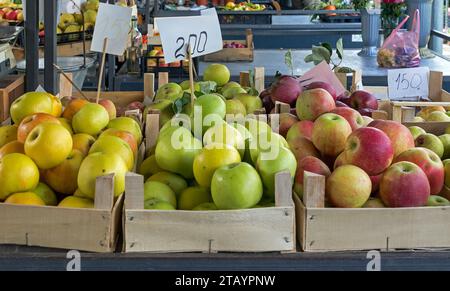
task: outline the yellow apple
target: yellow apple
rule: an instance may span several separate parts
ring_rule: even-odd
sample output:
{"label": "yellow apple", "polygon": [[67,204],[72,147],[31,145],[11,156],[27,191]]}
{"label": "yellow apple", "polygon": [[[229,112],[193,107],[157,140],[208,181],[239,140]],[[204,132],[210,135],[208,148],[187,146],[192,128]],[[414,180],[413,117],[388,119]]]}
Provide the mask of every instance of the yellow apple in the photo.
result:
{"label": "yellow apple", "polygon": [[58,204],[58,207],[73,208],[94,208],[94,202],[92,199],[79,197],[75,196],[69,196],[65,198]]}
{"label": "yellow apple", "polygon": [[125,175],[128,170],[127,166],[123,160],[119,155],[99,152],[88,155],[82,162],[79,172],[77,181],[78,181],[78,189],[88,197],[94,199],[95,197],[95,185],[97,177],[113,173],[115,174],[114,181],[114,195],[117,197],[125,190]]}
{"label": "yellow apple", "polygon": [[45,206],[45,202],[36,194],[32,192],[22,192],[18,193],[15,193],[8,197],[5,201],[5,203],[9,204],[13,204],[32,205]]}
{"label": "yellow apple", "polygon": [[10,109],[11,117],[14,123],[19,124],[25,116],[31,115],[37,113],[47,113],[56,117],[60,116],[57,114],[60,110],[57,108],[62,104],[57,101],[57,97],[45,92],[29,92],[24,94],[17,99],[13,102]]}
{"label": "yellow apple", "polygon": [[17,140],[22,143],[24,143],[29,133],[38,125],[44,122],[49,122],[59,124],[61,124],[59,120],[55,117],[49,114],[45,113],[38,113],[36,114],[30,115],[24,118],[20,124],[19,125],[17,131]]}
{"label": "yellow apple", "polygon": [[95,138],[88,134],[83,133],[79,133],[72,136],[73,142],[73,149],[78,150],[85,156],[87,156],[92,145],[95,141]]}
{"label": "yellow apple", "polygon": [[46,205],[51,206],[56,206],[57,204],[57,199],[56,195],[52,189],[47,185],[43,183],[39,183],[37,187],[31,191],[36,194],[43,200]]}
{"label": "yellow apple", "polygon": [[68,130],[71,135],[75,134],[74,133],[69,120],[62,117],[58,118],[57,118],[62,126],[63,126]]}
{"label": "yellow apple", "polygon": [[109,115],[105,108],[99,104],[93,103],[88,103],[83,106],[73,117],[72,122],[72,126],[76,134],[77,133],[86,133],[95,136],[101,132],[108,124],[109,120]]}
{"label": "yellow apple", "polygon": [[39,182],[39,171],[36,165],[30,158],[23,154],[15,153],[4,156],[0,161],[0,200],[4,200],[12,193],[29,191],[35,188]]}
{"label": "yellow apple", "polygon": [[56,191],[62,194],[68,195],[72,195],[76,190],[78,186],[77,183],[78,172],[84,157],[84,155],[78,150],[72,150],[68,157],[61,163],[55,167],[41,172],[43,181]]}
{"label": "yellow apple", "polygon": [[25,152],[36,164],[41,169],[50,169],[60,164],[68,157],[72,150],[72,137],[68,131],[61,124],[47,123],[41,123],[30,132],[25,142],[24,147]]}
{"label": "yellow apple", "polygon": [[128,143],[118,137],[105,135],[100,137],[91,147],[89,151],[89,154],[97,152],[109,153],[113,154],[117,154],[123,159],[127,166],[128,170],[132,170],[134,166],[134,155]]}
{"label": "yellow apple", "polygon": [[18,129],[17,125],[8,125],[0,127],[0,148],[4,146],[4,145],[17,139],[17,133]]}
{"label": "yellow apple", "polygon": [[131,118],[127,117],[119,117],[110,121],[107,127],[125,131],[132,133],[136,140],[138,145],[140,145],[142,141],[142,132],[138,122]]}

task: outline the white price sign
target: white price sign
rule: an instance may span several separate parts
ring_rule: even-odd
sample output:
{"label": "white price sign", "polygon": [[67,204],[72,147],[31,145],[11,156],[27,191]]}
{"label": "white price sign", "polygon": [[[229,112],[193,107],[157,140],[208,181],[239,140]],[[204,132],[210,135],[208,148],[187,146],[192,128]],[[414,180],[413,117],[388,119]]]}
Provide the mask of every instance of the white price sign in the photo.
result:
{"label": "white price sign", "polygon": [[165,62],[170,63],[179,60],[183,60],[187,58],[187,46],[190,45],[193,58],[218,51],[223,48],[222,37],[218,18],[214,8],[207,13],[200,16],[167,18],[155,18],[157,30],[159,31],[164,52]]}
{"label": "white price sign", "polygon": [[416,68],[398,69],[388,71],[388,95],[390,99],[394,99],[412,97],[428,97],[429,91],[429,72],[430,72],[428,67],[420,67]]}
{"label": "white price sign", "polygon": [[71,13],[69,14],[76,13],[80,13],[81,1],[82,0],[62,0],[61,9],[60,13]]}
{"label": "white price sign", "polygon": [[106,53],[121,56],[125,51],[131,26],[131,19],[132,9],[128,7],[124,7],[117,5],[113,5],[102,3],[100,3],[95,24],[91,47],[91,51],[102,52],[103,50],[104,39],[108,38],[108,44],[106,48]]}

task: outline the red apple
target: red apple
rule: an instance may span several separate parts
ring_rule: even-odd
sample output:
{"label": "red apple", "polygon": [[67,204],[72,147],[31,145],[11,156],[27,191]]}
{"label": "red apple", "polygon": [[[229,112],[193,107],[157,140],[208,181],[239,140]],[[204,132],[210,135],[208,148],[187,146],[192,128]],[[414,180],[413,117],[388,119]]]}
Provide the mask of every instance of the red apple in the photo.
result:
{"label": "red apple", "polygon": [[334,113],[339,115],[345,118],[350,125],[353,131],[363,126],[364,122],[363,118],[362,117],[357,111],[351,108],[347,107],[338,107],[331,111],[331,113]]}
{"label": "red apple", "polygon": [[389,207],[417,207],[424,206],[427,202],[427,200],[430,195],[430,185],[426,175],[419,166],[413,163],[404,161],[396,163],[389,167],[381,179],[380,184],[379,195],[384,204]]}
{"label": "red apple", "polygon": [[303,90],[302,86],[301,86],[299,81],[296,77],[285,75],[280,77],[272,84],[271,89],[271,96],[274,103],[277,101],[289,104],[291,104],[296,101],[296,100]]}
{"label": "red apple", "polygon": [[314,127],[314,122],[307,120],[303,120],[305,121],[299,121],[295,123],[295,124],[291,126],[286,135],[286,140],[288,141],[300,136],[307,138],[309,140],[311,140],[313,125]]}
{"label": "red apple", "polygon": [[336,92],[336,90],[329,84],[324,82],[318,81],[317,82],[313,82],[306,86],[307,90],[309,90],[319,88],[326,90],[333,98],[335,100],[337,99]]}
{"label": "red apple", "polygon": [[103,106],[106,110],[108,113],[110,120],[116,118],[116,114],[117,114],[116,108],[114,104],[111,100],[107,99],[101,99],[99,102],[99,104]]}
{"label": "red apple", "polygon": [[370,176],[370,177],[372,184],[372,194],[377,193],[379,189],[379,187],[383,174],[378,174],[380,175]]}
{"label": "red apple", "polygon": [[24,143],[29,133],[38,125],[44,122],[49,122],[59,124],[61,124],[59,120],[55,117],[49,114],[43,113],[38,113],[36,114],[30,115],[24,118],[20,123],[17,130],[17,141]]}
{"label": "red apple", "polygon": [[361,108],[363,109],[358,109],[358,112],[363,116],[372,117],[372,113],[374,110],[370,108]]}
{"label": "red apple", "polygon": [[345,149],[345,160],[349,163],[358,166],[371,176],[380,174],[389,167],[393,159],[394,152],[393,149],[392,144],[388,136],[382,131],[378,129],[370,127],[364,127],[356,130],[348,137]]}
{"label": "red apple", "polygon": [[135,157],[136,157],[138,149],[138,147],[136,139],[133,134],[127,131],[115,129],[114,128],[110,128],[101,133],[100,137],[103,136],[109,135],[110,136],[114,136],[118,137],[127,143],[130,147]]}
{"label": "red apple", "polygon": [[145,107],[145,106],[142,102],[136,101],[131,103],[126,106],[125,111],[138,109],[142,112],[144,111]]}
{"label": "red apple", "polygon": [[[342,116],[332,113],[327,113],[322,115],[315,121],[312,133],[312,141],[314,145],[322,154],[327,156],[336,157],[344,150],[347,138],[351,134],[352,130],[348,122]],[[314,89],[317,90],[323,90],[321,89]]]}
{"label": "red apple", "polygon": [[278,133],[284,137],[286,137],[288,131],[297,121],[298,123],[298,119],[296,116],[289,113],[281,113],[279,116],[279,120]]}
{"label": "red apple", "polygon": [[294,191],[298,194],[301,199],[303,195],[303,183],[304,171],[310,172],[328,177],[331,173],[327,165],[320,160],[316,157],[311,156],[307,156],[302,159],[298,162],[296,174],[295,178]]}
{"label": "red apple", "polygon": [[383,120],[375,120],[370,122],[368,126],[377,128],[383,131],[390,138],[394,151],[394,158],[401,154],[403,152],[415,146],[414,139],[409,129],[400,123],[395,121]]}
{"label": "red apple", "polygon": [[338,96],[337,96],[336,100],[339,101],[346,100],[344,99],[349,99],[350,97],[350,93],[347,91],[345,91],[345,92]]}
{"label": "red apple", "polygon": [[17,18],[17,14],[19,13],[15,10],[11,10],[13,11],[10,11],[5,15],[7,20],[16,20]]}
{"label": "red apple", "polygon": [[351,108],[352,107],[356,109],[369,108],[375,110],[379,109],[378,108],[378,102],[375,96],[372,94],[366,91],[362,90],[358,90],[358,91],[353,92],[350,97]]}
{"label": "red apple", "polygon": [[398,156],[395,160],[395,162],[406,161],[411,162],[415,164],[421,168],[428,178],[430,186],[430,194],[434,195],[438,194],[441,190],[444,184],[444,180],[445,174],[444,166],[442,162],[438,156],[432,151],[426,148],[419,148],[412,148],[404,152]]}
{"label": "red apple", "polygon": [[318,89],[307,90],[302,93],[297,100],[296,105],[296,109],[297,115],[300,120],[309,120],[313,121],[323,114],[332,111],[336,107],[335,102],[333,98],[326,90],[320,88],[316,88]]}
{"label": "red apple", "polygon": [[344,107],[349,107],[348,105],[341,101],[335,101],[335,104],[337,108]]}
{"label": "red apple", "polygon": [[316,148],[314,146],[311,141],[303,137],[300,136],[292,140],[288,141],[288,144],[290,149],[296,158],[297,161],[299,161],[305,157],[309,156],[320,157],[320,155]]}
{"label": "red apple", "polygon": [[262,99],[263,107],[264,107],[266,112],[270,112],[274,109],[275,105],[273,101],[272,100],[270,93],[269,95],[265,95]]}

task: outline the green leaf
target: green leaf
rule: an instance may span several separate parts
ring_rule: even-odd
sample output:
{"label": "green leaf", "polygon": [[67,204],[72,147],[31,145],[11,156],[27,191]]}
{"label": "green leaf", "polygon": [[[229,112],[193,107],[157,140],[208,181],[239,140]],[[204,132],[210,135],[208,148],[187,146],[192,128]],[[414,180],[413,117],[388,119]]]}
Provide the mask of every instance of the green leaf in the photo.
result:
{"label": "green leaf", "polygon": [[325,47],[319,46],[313,46],[312,50],[313,56],[313,58],[315,61],[320,59],[323,60],[324,60],[328,63],[330,63],[331,58],[331,54],[329,52]]}
{"label": "green leaf", "polygon": [[213,81],[200,81],[202,82],[198,82],[198,83],[200,87],[200,92],[202,92],[204,94],[208,94],[216,91],[217,83]]}
{"label": "green leaf", "polygon": [[324,60],[327,61],[322,57],[324,56],[320,55],[313,54],[313,62],[316,66],[317,65],[324,61]]}
{"label": "green leaf", "polygon": [[313,56],[313,54],[309,54],[311,55],[307,55],[304,59],[305,62],[308,63],[312,62],[314,61]]}
{"label": "green leaf", "polygon": [[189,104],[191,101],[191,97],[190,93],[186,92],[184,92],[183,96],[177,99],[173,102],[172,108],[175,114],[182,112],[184,105]]}
{"label": "green leaf", "polygon": [[343,58],[344,50],[343,43],[343,39],[341,38],[340,37],[336,44],[336,51],[339,58],[341,61]]}
{"label": "green leaf", "polygon": [[331,44],[327,43],[320,43],[320,45],[328,50],[331,56],[333,54],[333,50]]}
{"label": "green leaf", "polygon": [[289,49],[285,54],[285,63],[286,65],[289,69],[291,73],[292,76],[293,74],[294,68],[293,68],[292,51]]}
{"label": "green leaf", "polygon": [[248,88],[247,93],[253,96],[259,96],[259,92],[254,88]]}

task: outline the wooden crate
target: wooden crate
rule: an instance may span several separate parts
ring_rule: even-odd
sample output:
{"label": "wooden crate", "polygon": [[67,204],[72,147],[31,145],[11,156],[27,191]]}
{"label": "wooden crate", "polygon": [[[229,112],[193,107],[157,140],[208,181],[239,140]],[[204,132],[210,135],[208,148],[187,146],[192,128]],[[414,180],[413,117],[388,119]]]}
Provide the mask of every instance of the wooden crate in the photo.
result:
{"label": "wooden crate", "polygon": [[[144,209],[144,181],[143,176],[129,173],[126,177],[125,204],[123,217],[124,239],[124,252],[160,252],[164,253],[175,252],[258,252],[276,251],[289,252],[295,251],[296,247],[295,232],[295,213],[292,198],[292,182],[289,172],[281,172],[276,175],[275,198],[275,207],[236,210],[198,211],[188,211],[178,210],[168,211]],[[146,137],[146,146],[152,149],[159,133],[159,120],[158,114],[149,114],[147,118]],[[261,118],[268,118],[264,114]]]}
{"label": "wooden crate", "polygon": [[254,58],[254,50],[253,35],[251,29],[246,29],[246,40],[225,40],[224,44],[233,42],[240,43],[247,46],[244,48],[224,48],[217,52],[210,54],[204,56],[204,61],[207,62],[252,62]]}
{"label": "wooden crate", "polygon": [[383,250],[429,248],[450,248],[450,207],[385,208],[356,208],[352,209],[340,208],[323,208],[323,204],[325,192],[325,177],[311,173],[305,172],[304,188],[305,202],[301,201],[298,197],[294,195],[297,223],[297,234],[303,251],[335,251],[379,249]]}
{"label": "wooden crate", "polygon": [[52,206],[39,206],[17,205],[0,203],[0,244],[13,244],[68,249],[73,249],[96,252],[113,252],[116,248],[121,225],[121,218],[123,203],[123,194],[114,202],[114,179],[113,174],[97,178],[96,184],[95,209],[63,208]]}
{"label": "wooden crate", "polygon": [[10,105],[15,99],[19,97],[23,94],[25,89],[24,84],[24,75],[12,75],[5,77],[0,80],[0,122],[2,122],[9,118],[9,111]]}

